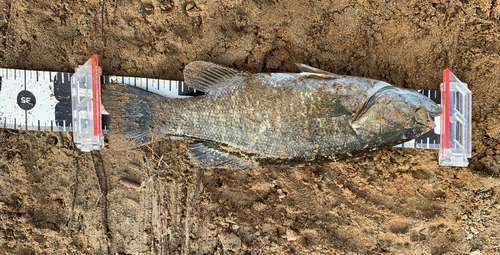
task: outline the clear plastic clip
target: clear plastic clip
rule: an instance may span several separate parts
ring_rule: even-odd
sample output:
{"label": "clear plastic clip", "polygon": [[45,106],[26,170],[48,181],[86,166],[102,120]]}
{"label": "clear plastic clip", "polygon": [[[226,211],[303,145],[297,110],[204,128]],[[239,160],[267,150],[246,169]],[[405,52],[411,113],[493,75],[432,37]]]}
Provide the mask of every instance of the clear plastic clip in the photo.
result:
{"label": "clear plastic clip", "polygon": [[76,68],[76,71],[71,78],[72,115],[73,129],[73,138],[76,145],[81,151],[88,152],[94,150],[98,150],[104,147],[104,138],[102,133],[101,114],[100,75],[100,70],[98,64],[98,59],[97,55],[93,55],[85,64]]}
{"label": "clear plastic clip", "polygon": [[466,167],[468,164],[468,160],[471,156],[471,91],[467,88],[467,84],[460,82],[456,76],[451,73],[449,69],[443,70],[443,82],[441,85],[441,106],[443,110],[441,117],[441,144],[439,154],[439,164],[443,166],[457,166]]}

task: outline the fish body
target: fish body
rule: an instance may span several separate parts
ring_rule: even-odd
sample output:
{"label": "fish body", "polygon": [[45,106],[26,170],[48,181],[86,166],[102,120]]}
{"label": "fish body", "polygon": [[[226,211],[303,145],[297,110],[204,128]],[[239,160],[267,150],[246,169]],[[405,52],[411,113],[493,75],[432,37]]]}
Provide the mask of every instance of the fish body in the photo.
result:
{"label": "fish body", "polygon": [[187,66],[184,73],[186,85],[206,93],[205,95],[183,99],[166,98],[131,86],[116,84],[105,85],[102,96],[103,104],[113,119],[109,131],[128,139],[123,148],[140,146],[155,140],[167,137],[175,137],[200,141],[190,147],[191,158],[194,163],[203,167],[245,167],[261,165],[293,165],[325,162],[358,155],[368,151],[391,146],[410,140],[435,127],[431,118],[440,114],[442,110],[430,100],[415,91],[393,86],[383,81],[357,77],[337,75],[304,65],[300,66],[302,73],[247,74],[206,62],[194,62]]}

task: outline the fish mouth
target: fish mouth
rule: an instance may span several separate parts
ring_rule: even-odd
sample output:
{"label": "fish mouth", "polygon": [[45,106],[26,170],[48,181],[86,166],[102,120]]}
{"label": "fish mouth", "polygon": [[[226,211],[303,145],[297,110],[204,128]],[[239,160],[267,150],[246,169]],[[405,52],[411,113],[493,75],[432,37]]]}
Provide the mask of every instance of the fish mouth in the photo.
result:
{"label": "fish mouth", "polygon": [[416,91],[412,91],[415,92],[411,95],[408,95],[407,101],[412,103],[417,107],[415,111],[419,110],[421,108],[425,108],[425,109],[429,116],[433,118],[434,117],[440,116],[442,113],[442,108],[430,99],[426,97],[420,93]]}

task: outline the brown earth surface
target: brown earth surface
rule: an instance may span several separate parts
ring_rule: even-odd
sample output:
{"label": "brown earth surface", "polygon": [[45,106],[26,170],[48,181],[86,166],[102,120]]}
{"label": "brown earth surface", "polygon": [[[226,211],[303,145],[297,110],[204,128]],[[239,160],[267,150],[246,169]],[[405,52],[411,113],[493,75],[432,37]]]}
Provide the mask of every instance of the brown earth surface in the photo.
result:
{"label": "brown earth surface", "polygon": [[0,2],[0,67],[71,72],[93,54],[98,54],[104,74],[181,80],[184,66],[195,60],[207,60],[248,72],[297,72],[296,63],[303,63],[337,73],[379,79],[400,86],[418,89],[439,89],[443,69],[450,68],[473,92],[472,157],[468,168],[438,166],[438,151],[394,148],[351,160],[317,166],[285,168],[263,167],[240,170],[225,169],[203,170],[195,167],[188,161],[187,142],[167,140],[129,151],[115,151],[108,148],[92,153],[83,153],[76,149],[70,133],[30,132],[0,129],[0,254],[418,254],[500,254],[500,112],[500,1],[473,0],[435,1],[394,1],[218,0],[66,1],[25,1],[5,0]]}

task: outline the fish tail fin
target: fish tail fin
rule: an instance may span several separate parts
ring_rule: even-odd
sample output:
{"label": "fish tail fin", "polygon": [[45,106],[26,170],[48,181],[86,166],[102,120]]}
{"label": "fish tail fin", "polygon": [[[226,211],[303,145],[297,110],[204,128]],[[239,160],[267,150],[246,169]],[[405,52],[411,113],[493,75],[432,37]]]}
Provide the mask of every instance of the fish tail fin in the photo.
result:
{"label": "fish tail fin", "polygon": [[159,95],[144,90],[136,87],[123,84],[110,83],[103,85],[101,100],[104,107],[111,117],[110,128],[108,134],[108,143],[110,148],[115,149],[127,149],[142,146],[161,139],[165,137],[160,130],[161,126],[158,111],[160,104],[168,99]]}

